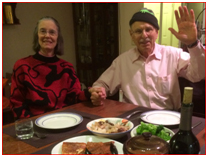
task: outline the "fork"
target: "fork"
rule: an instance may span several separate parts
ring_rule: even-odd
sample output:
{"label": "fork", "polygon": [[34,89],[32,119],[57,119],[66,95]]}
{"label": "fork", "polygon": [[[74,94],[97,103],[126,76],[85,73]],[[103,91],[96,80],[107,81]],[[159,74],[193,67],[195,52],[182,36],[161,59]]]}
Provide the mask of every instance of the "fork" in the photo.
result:
{"label": "fork", "polygon": [[135,111],[132,113],[126,116],[127,120],[128,119],[132,116],[137,113],[141,113],[143,111],[138,110],[136,111]]}

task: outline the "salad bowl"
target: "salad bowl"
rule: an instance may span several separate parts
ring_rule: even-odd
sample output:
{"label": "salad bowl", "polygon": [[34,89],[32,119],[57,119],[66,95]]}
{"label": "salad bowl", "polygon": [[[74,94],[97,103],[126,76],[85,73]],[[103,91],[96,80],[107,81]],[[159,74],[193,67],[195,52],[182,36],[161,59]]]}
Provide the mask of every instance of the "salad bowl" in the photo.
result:
{"label": "salad bowl", "polygon": [[106,118],[102,118],[93,120],[89,122],[86,126],[87,129],[93,134],[97,136],[113,139],[117,139],[122,137],[124,136],[132,130],[134,126],[134,124],[130,121],[126,119],[113,117],[110,117]]}

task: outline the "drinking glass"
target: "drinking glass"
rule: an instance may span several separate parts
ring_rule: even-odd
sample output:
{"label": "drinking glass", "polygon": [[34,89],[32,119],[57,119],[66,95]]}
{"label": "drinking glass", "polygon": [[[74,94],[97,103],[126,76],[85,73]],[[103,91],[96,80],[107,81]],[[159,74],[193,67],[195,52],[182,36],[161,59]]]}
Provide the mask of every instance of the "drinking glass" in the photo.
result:
{"label": "drinking glass", "polygon": [[23,118],[25,119],[19,119],[15,121],[15,129],[17,138],[22,139],[20,140],[28,139],[32,138],[34,133],[33,127],[33,123],[32,119],[28,118]]}

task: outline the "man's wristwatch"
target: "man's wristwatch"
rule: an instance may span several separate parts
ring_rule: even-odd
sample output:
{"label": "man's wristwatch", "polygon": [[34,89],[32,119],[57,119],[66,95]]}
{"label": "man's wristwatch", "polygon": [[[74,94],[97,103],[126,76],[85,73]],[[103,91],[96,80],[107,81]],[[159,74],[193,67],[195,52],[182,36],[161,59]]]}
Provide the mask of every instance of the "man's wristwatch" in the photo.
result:
{"label": "man's wristwatch", "polygon": [[198,44],[199,40],[196,40],[193,44],[189,45],[186,46],[189,48],[190,48],[194,47]]}

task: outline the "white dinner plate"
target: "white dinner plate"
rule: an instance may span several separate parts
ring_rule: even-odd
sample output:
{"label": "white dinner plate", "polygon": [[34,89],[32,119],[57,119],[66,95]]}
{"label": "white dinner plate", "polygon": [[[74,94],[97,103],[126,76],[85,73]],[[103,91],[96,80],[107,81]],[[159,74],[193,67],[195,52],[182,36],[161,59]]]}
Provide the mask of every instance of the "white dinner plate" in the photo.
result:
{"label": "white dinner plate", "polygon": [[153,110],[155,111],[150,111],[142,113],[143,114],[140,114],[145,116],[141,117],[142,120],[149,123],[161,125],[178,125],[180,122],[180,113],[175,111],[159,110]]}
{"label": "white dinner plate", "polygon": [[75,113],[67,112],[59,112],[61,113],[56,113],[45,115],[36,119],[35,122],[36,125],[42,128],[49,129],[62,129],[71,127],[75,126],[79,124],[83,121],[83,117],[80,115]]}
{"label": "white dinner plate", "polygon": [[118,153],[119,154],[124,154],[123,151],[123,144],[119,142],[115,141],[111,139],[101,137],[97,136],[89,135],[82,135],[84,136],[79,136],[67,139],[61,142],[54,146],[51,152],[51,154],[62,154],[62,146],[63,142],[86,142],[84,143],[91,142],[107,142],[114,141],[114,145],[116,146]]}

